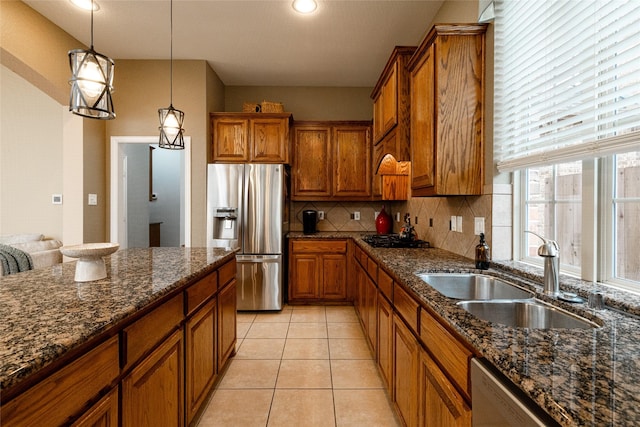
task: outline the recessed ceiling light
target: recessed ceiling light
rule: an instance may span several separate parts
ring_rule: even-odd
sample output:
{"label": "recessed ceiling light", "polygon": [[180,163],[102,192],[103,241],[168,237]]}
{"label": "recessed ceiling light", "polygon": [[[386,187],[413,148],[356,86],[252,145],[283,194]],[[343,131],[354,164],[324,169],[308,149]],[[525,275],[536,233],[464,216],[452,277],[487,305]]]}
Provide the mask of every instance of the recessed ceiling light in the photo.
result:
{"label": "recessed ceiling light", "polygon": [[100,9],[99,5],[96,1],[88,0],[70,0],[71,3],[80,8],[89,11],[90,11],[93,5],[93,11],[97,11]]}
{"label": "recessed ceiling light", "polygon": [[307,14],[314,12],[317,8],[317,4],[315,0],[293,0],[292,6],[296,11],[300,13]]}

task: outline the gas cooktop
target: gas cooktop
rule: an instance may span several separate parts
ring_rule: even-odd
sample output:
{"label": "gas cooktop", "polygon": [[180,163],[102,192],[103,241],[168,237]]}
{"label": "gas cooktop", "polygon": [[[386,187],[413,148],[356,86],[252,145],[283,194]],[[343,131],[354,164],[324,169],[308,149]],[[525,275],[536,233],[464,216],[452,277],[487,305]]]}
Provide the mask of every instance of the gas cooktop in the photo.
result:
{"label": "gas cooktop", "polygon": [[361,239],[373,247],[396,248],[426,248],[430,247],[429,242],[415,239],[411,240],[402,238],[397,234],[377,234],[373,235],[363,235]]}

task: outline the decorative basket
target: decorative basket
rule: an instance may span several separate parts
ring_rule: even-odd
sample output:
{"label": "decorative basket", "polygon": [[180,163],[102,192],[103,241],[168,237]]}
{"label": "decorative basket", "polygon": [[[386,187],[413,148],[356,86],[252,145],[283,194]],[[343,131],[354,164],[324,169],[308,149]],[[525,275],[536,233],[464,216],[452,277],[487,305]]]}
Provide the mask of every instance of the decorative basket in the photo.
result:
{"label": "decorative basket", "polygon": [[275,102],[263,101],[261,105],[261,111],[264,113],[280,113],[284,112],[284,107],[282,103]]}
{"label": "decorative basket", "polygon": [[242,111],[245,112],[261,112],[261,105],[258,103],[254,103],[244,102]]}

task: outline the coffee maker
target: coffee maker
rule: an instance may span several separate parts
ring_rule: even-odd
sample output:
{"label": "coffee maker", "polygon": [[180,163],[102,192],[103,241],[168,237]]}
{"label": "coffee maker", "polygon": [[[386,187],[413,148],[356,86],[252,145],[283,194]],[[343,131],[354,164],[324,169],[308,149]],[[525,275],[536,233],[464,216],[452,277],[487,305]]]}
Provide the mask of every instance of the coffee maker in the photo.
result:
{"label": "coffee maker", "polygon": [[303,228],[303,234],[312,234],[316,233],[316,226],[318,221],[317,216],[318,216],[317,211],[313,210],[305,210],[302,212]]}

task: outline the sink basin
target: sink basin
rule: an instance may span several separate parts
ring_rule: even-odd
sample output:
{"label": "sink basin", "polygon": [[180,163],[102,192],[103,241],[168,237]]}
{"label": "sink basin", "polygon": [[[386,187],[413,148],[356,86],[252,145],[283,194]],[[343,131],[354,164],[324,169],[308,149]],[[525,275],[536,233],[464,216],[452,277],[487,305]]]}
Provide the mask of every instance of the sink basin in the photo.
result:
{"label": "sink basin", "polygon": [[444,273],[434,274],[429,273],[418,275],[421,279],[442,294],[450,298],[466,300],[523,299],[533,298],[533,293],[491,276],[478,274],[466,274]]}
{"label": "sink basin", "polygon": [[561,309],[548,305],[536,299],[515,301],[504,300],[484,301],[462,301],[457,304],[473,315],[484,320],[513,327],[545,329],[560,328],[578,328],[587,329],[600,327],[597,324]]}

